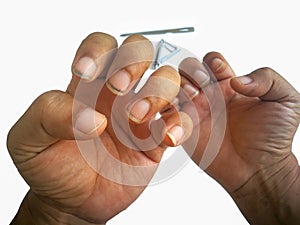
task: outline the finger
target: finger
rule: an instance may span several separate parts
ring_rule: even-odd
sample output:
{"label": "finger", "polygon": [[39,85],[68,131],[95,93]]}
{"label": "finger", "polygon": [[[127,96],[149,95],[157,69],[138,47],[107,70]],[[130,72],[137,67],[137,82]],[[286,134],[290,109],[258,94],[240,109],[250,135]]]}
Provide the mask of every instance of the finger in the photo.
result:
{"label": "finger", "polygon": [[268,101],[283,101],[287,99],[292,96],[297,96],[298,92],[294,89],[292,85],[288,83],[285,79],[272,69],[268,68],[263,68],[255,71],[245,76],[237,77],[231,80],[231,85],[233,89],[239,93],[249,97],[258,97],[263,100]]}
{"label": "finger", "polygon": [[190,136],[192,132],[193,128],[193,123],[191,119],[186,113],[182,112],[178,112],[168,117],[165,123],[166,125],[165,133],[164,144],[171,147],[177,146],[185,142]]}
{"label": "finger", "polygon": [[153,73],[142,88],[136,95],[127,109],[130,120],[134,122],[139,124],[149,120],[152,118],[175,98],[179,91],[180,87],[180,76],[177,71],[173,67],[168,66],[161,67]]}
{"label": "finger", "polygon": [[99,76],[103,76],[103,75],[107,69],[107,65],[110,65],[110,63],[114,57],[117,49],[117,42],[114,37],[104,33],[96,32],[98,33],[93,33],[88,36],[81,44],[75,56],[72,66],[72,72],[74,76],[79,78],[85,81],[90,82],[97,78]]}
{"label": "finger", "polygon": [[12,154],[20,157],[23,161],[34,156],[49,146],[61,139],[71,140],[75,138],[82,139],[90,139],[99,135],[103,132],[107,124],[105,116],[78,102],[74,105],[74,100],[69,94],[58,91],[52,91],[44,94],[37,98],[25,113],[12,128],[8,136],[8,149],[13,150]]}
{"label": "finger", "polygon": [[219,53],[215,52],[209,52],[203,59],[204,63],[209,67],[213,74],[212,76],[214,76],[213,80],[221,81],[235,76],[235,74],[231,67],[224,57]]}
{"label": "finger", "polygon": [[203,118],[199,116],[207,116],[202,114],[200,115],[201,112],[197,111],[195,108],[195,104],[193,102],[189,101],[189,102],[184,103],[181,108],[181,111],[187,114],[192,120],[194,127],[198,126],[200,124],[200,120]]}
{"label": "finger", "polygon": [[182,77],[181,80],[181,88],[180,92],[178,96],[180,103],[184,103],[184,102],[193,100],[194,98],[200,94],[200,89],[192,83],[187,79],[184,77]]}
{"label": "finger", "polygon": [[180,75],[184,77],[196,86],[201,88],[204,87],[209,84],[210,79],[209,74],[205,67],[203,65],[198,59],[194,58],[186,58],[180,63],[179,67],[179,71]]}
{"label": "finger", "polygon": [[130,90],[134,87],[138,80],[145,72],[151,64],[153,59],[154,51],[152,43],[144,37],[139,35],[132,35],[127,38],[120,47],[114,60],[109,70],[108,75],[108,80],[106,84],[110,91],[117,95],[125,95]]}
{"label": "finger", "polygon": [[[152,122],[150,126],[150,130],[152,138],[156,144],[155,146],[155,150],[150,150],[143,152],[151,159],[156,162],[160,162],[161,158],[162,158],[163,154],[167,147],[173,147],[178,146],[185,142],[191,135],[193,129],[193,125],[192,121],[188,115],[182,112],[177,112],[179,113],[174,113],[166,118],[162,117],[158,120]],[[138,143],[139,148],[145,149],[144,144],[142,142]]]}

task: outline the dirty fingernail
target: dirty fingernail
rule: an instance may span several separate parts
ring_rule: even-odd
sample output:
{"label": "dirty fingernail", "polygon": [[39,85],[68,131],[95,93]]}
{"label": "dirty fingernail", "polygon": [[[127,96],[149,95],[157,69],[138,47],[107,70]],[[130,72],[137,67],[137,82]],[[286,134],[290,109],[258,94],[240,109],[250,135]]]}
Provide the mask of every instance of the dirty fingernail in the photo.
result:
{"label": "dirty fingernail", "polygon": [[82,79],[87,80],[91,80],[94,78],[96,71],[97,67],[96,64],[92,58],[88,57],[82,57],[82,58],[78,60],[78,61],[75,65],[73,71],[74,75],[75,75],[81,78]]}
{"label": "dirty fingernail", "polygon": [[124,95],[128,89],[129,86],[131,82],[131,78],[130,74],[126,71],[124,70],[120,70],[122,71],[119,71],[110,78],[107,83],[106,82],[108,88],[115,94],[120,95]]}
{"label": "dirty fingernail", "polygon": [[176,146],[180,144],[182,140],[184,135],[184,131],[182,127],[177,125],[173,126],[167,133],[167,135],[174,147],[175,146]]}

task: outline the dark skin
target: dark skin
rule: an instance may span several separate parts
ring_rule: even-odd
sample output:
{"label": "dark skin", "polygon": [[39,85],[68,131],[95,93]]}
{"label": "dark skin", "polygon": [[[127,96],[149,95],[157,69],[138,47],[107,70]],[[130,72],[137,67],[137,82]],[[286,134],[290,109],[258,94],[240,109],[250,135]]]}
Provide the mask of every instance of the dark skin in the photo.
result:
{"label": "dark skin", "polygon": [[[196,150],[191,156],[195,163],[199,164],[211,133],[211,116],[206,98],[201,90],[213,85],[220,85],[226,106],[226,124],[225,135],[220,149],[216,157],[208,167],[203,168],[211,177],[215,179],[229,192],[248,221],[252,224],[297,224],[300,220],[297,211],[300,201],[296,196],[300,184],[298,163],[291,150],[292,141],[300,120],[300,95],[292,86],[272,69],[260,69],[246,76],[252,79],[234,78],[234,72],[220,53],[210,53],[203,59],[216,76],[216,81],[198,86],[191,77],[194,71],[203,68],[195,59],[188,59],[182,62],[180,74],[172,68],[164,67],[151,76],[165,78],[177,85],[191,84],[200,93],[192,96],[197,111],[196,115],[191,115],[188,103],[181,102],[181,113],[170,111],[163,114],[166,125],[163,130],[161,140],[155,148],[146,152],[136,151],[120,142],[111,125],[112,104],[118,94],[110,85],[105,85],[97,100],[96,111],[107,117],[90,132],[77,132],[73,127],[72,114],[80,114],[90,103],[84,93],[76,100],[74,99],[82,73],[78,73],[74,68],[80,70],[84,64],[77,68],[79,59],[85,56],[93,57],[98,68],[115,63],[110,60],[98,60],[100,56],[116,47],[115,39],[105,34],[97,33],[89,36],[81,45],[74,59],[72,79],[66,92],[50,91],[37,99],[11,130],[8,137],[8,149],[18,169],[31,188],[12,224],[103,224],[130,205],[143,191],[152,177],[166,147],[182,144],[189,153],[191,140],[197,140]],[[137,176],[135,181],[140,185],[134,186],[114,182],[98,174],[93,165],[89,164],[82,155],[75,139],[82,141],[90,140],[99,136],[110,154],[120,161],[132,165],[151,167],[143,177]],[[150,112],[141,120],[131,117],[131,131],[140,137],[147,137],[151,133],[147,128],[155,113],[163,110],[170,103],[164,99],[174,99],[179,91],[163,92],[177,88],[167,88],[163,85],[156,89],[148,88],[155,93],[164,92],[164,98],[149,98],[152,107]],[[130,73],[131,80],[138,79],[148,67],[151,49],[134,54],[136,47],[127,49],[132,57],[137,57],[143,62],[124,67],[117,63],[117,70],[125,70]],[[198,117],[202,132],[196,137],[192,135],[193,125],[190,118]],[[90,91],[104,80],[91,78],[84,84]],[[183,129],[184,137],[180,136],[180,130],[171,135],[169,131],[176,125]],[[124,41],[128,43],[146,40],[142,37],[135,36]],[[121,94],[125,102],[133,98],[131,94],[126,92]],[[126,176],[119,170],[119,176],[126,180]],[[140,48],[150,48],[145,42]],[[101,165],[105,167],[108,161],[103,160]],[[242,84],[243,79],[249,84]],[[86,73],[91,72],[90,66]],[[139,179],[144,179],[141,185]],[[119,58],[114,54],[112,58]],[[197,130],[197,123],[193,127]],[[126,59],[121,57],[121,62]],[[133,141],[132,144],[139,145]]]}
{"label": "dark skin", "polygon": [[[259,69],[239,79],[234,78],[235,74],[223,56],[218,53],[210,53],[203,60],[215,74],[216,81],[212,85],[219,84],[224,96],[226,107],[226,117],[227,121],[225,133],[220,150],[211,164],[205,170],[208,174],[220,183],[231,195],[250,224],[299,224],[300,220],[298,210],[300,205],[299,190],[300,185],[299,174],[299,166],[296,158],[292,152],[292,141],[298,127],[300,119],[300,95],[287,81],[273,70],[268,68]],[[195,163],[199,164],[210,134],[211,116],[205,96],[201,93],[193,98],[200,120],[200,127],[204,131],[200,133],[198,145],[192,157]],[[182,67],[199,68],[199,64],[191,59],[182,63]],[[188,152],[189,142],[183,144]],[[186,80],[192,80],[189,75],[185,74]],[[188,103],[185,108],[189,108]]]}

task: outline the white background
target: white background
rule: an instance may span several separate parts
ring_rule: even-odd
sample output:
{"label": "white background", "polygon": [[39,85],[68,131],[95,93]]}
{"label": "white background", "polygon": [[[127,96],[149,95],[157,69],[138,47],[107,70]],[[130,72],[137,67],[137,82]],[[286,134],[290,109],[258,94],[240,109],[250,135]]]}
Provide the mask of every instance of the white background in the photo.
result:
{"label": "white background", "polygon": [[[137,1],[90,0],[86,1],[15,1],[0,1],[0,98],[1,102],[0,125],[0,225],[8,224],[16,213],[18,207],[28,188],[16,170],[6,150],[6,136],[9,129],[39,94],[52,89],[64,90],[71,76],[70,67],[76,50],[82,39],[90,33],[96,31],[106,32],[117,36],[121,33],[146,30],[194,26],[196,30],[194,33],[182,35],[167,35],[162,38],[191,50],[201,58],[209,51],[219,51],[225,55],[238,75],[246,74],[262,66],[268,66],[275,69],[300,90],[299,56],[300,24],[299,4],[295,1],[264,1],[260,0],[246,1],[217,1],[213,0],[199,1],[192,0],[176,1]],[[161,184],[150,187],[126,210],[111,220],[108,224],[130,225],[139,224],[147,225],[160,224],[180,225],[185,224],[248,224],[228,195],[215,181],[208,177],[191,163],[176,176]],[[294,151],[300,157],[299,131],[294,141]]]}

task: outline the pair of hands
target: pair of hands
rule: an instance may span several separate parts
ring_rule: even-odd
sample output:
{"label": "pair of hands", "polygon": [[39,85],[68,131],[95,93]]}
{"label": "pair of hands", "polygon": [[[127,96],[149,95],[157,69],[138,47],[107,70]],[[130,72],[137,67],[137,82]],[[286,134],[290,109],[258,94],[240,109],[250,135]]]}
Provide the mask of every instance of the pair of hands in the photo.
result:
{"label": "pair of hands", "polygon": [[[266,68],[257,70],[246,76],[236,77],[233,71],[222,55],[213,52],[206,55],[203,60],[215,76],[209,83],[209,73],[198,73],[206,70],[196,59],[188,58],[181,63],[179,71],[167,66],[162,67],[155,71],[140,92],[136,94],[132,90],[137,86],[137,81],[150,66],[154,54],[151,43],[142,36],[129,36],[119,48],[114,38],[104,33],[95,33],[90,35],[83,41],[76,54],[72,68],[73,76],[66,92],[50,91],[37,98],[27,111],[13,127],[8,136],[8,148],[14,162],[30,188],[13,223],[26,224],[103,224],[121,211],[127,208],[143,191],[152,177],[167,147],[182,145],[194,161],[229,192],[249,222],[262,223],[269,214],[266,224],[282,221],[299,203],[288,194],[298,188],[298,163],[291,151],[292,141],[300,120],[300,97],[296,90],[276,72]],[[217,86],[221,90],[226,106],[219,114],[226,113],[226,129],[222,131],[214,130],[211,111],[219,107],[216,100],[214,105],[207,101],[207,93]],[[201,162],[211,135],[224,135],[219,151],[213,161],[206,165]],[[287,211],[280,209],[281,204],[292,205]],[[153,120],[157,112],[161,112],[161,119]],[[262,199],[269,202],[268,206],[259,205]],[[292,214],[291,221],[298,219],[296,215]],[[123,163],[115,164],[112,158]],[[114,179],[103,176],[103,172]],[[128,170],[128,164],[134,168]],[[147,139],[146,143],[140,140]],[[274,205],[278,204],[278,210]]]}

